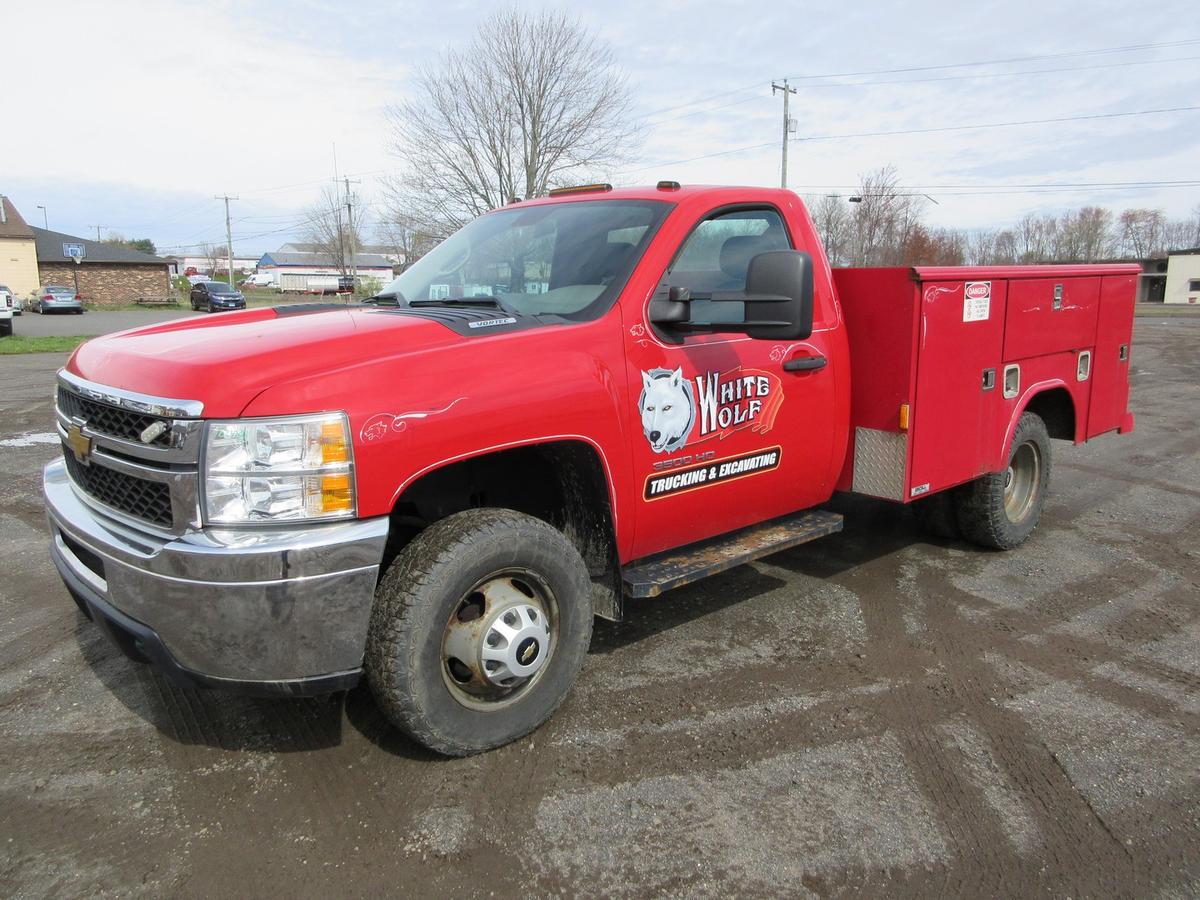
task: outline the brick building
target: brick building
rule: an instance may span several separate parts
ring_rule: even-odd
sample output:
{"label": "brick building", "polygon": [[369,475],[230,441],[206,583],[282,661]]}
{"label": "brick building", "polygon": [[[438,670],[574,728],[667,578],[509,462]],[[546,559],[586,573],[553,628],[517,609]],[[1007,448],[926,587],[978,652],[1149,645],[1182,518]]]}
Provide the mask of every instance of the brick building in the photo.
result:
{"label": "brick building", "polygon": [[[142,298],[162,299],[171,295],[167,260],[122,246],[88,240],[70,235],[33,227],[40,285],[57,284],[76,289],[84,301],[91,306],[119,305],[132,303]],[[77,264],[68,256],[64,245],[83,245],[84,257]]]}

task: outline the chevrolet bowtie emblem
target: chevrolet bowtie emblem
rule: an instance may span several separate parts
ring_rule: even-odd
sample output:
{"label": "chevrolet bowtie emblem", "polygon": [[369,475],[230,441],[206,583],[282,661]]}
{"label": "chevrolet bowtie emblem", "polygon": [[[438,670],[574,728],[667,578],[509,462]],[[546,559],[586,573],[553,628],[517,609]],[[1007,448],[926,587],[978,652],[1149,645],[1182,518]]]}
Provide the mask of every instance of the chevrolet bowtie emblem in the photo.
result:
{"label": "chevrolet bowtie emblem", "polygon": [[83,464],[88,464],[92,443],[91,439],[83,434],[80,425],[73,424],[68,428],[66,442],[73,453],[77,461]]}

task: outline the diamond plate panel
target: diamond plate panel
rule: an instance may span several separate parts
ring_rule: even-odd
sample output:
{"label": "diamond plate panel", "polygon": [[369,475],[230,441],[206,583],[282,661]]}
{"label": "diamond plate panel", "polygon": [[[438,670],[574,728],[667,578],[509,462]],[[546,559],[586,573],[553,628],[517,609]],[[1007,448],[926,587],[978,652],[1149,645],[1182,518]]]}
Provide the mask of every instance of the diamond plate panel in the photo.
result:
{"label": "diamond plate panel", "polygon": [[890,432],[859,427],[855,431],[855,452],[852,491],[865,495],[902,502],[904,498],[906,465],[908,449],[908,432]]}

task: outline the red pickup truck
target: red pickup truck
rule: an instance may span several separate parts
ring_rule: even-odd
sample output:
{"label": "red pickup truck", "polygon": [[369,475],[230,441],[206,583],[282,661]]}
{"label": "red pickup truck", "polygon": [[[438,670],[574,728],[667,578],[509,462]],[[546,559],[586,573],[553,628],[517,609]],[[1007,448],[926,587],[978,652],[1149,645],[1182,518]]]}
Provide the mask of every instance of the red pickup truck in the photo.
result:
{"label": "red pickup truck", "polygon": [[841,516],[819,508],[838,490],[912,504],[934,530],[992,548],[1015,548],[1034,530],[1045,502],[1053,439],[1075,442],[1134,427],[1126,406],[1136,267],[1126,265],[830,270],[804,205],[787,190],[660,184],[646,189],[578,188],[493,211],[454,234],[365,304],[283,306],[166,323],[98,338],[79,347],[59,376],[56,409],[64,451],[43,473],[54,561],[76,602],[129,656],[154,663],[179,683],[287,696],[345,690],[364,674],[385,715],[420,743],[447,754],[471,754],[509,742],[544,723],[568,692],[588,648],[594,616],[620,619],[625,597],[651,597],[689,581],[841,529]]}

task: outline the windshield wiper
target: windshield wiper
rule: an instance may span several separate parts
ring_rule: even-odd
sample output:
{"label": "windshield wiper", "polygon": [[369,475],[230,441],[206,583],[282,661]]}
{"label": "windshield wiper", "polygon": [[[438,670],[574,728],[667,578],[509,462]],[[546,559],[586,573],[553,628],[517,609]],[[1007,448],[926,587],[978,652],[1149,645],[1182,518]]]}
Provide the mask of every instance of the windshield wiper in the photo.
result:
{"label": "windshield wiper", "polygon": [[475,306],[496,308],[510,315],[516,315],[517,313],[494,296],[483,296],[481,297],[452,297],[433,299],[417,299],[408,301],[409,307],[464,306]]}

